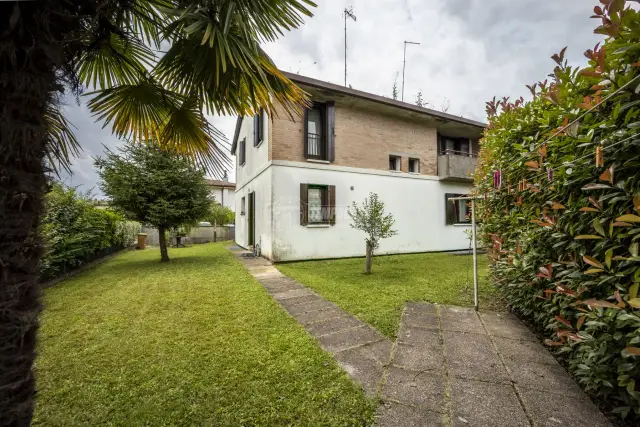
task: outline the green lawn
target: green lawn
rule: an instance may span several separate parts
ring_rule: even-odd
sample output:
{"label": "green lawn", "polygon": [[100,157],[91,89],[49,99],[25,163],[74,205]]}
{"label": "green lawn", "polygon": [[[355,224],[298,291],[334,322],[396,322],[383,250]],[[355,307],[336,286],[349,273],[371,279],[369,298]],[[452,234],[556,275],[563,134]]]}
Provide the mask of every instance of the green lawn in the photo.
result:
{"label": "green lawn", "polygon": [[138,426],[206,426],[275,425],[320,426],[366,425],[372,421],[374,405],[338,366],[296,322],[284,312],[220,243],[170,250],[171,263],[159,264],[159,251],[153,249],[123,254],[86,273],[58,284],[45,291],[37,362],[38,392],[35,425],[57,426],[102,425]]}
{"label": "green lawn", "polygon": [[[390,338],[395,337],[398,329],[402,308],[406,301],[422,301],[463,306],[473,306],[473,282],[472,257],[440,253],[399,255],[375,257],[371,275],[364,275],[364,258],[286,263],[276,265],[282,272],[314,290],[324,297],[371,325]],[[480,307],[487,309],[497,309],[501,307],[494,289],[485,278],[487,270],[486,257],[482,254],[478,259],[480,282]],[[465,285],[468,280],[469,286]]]}

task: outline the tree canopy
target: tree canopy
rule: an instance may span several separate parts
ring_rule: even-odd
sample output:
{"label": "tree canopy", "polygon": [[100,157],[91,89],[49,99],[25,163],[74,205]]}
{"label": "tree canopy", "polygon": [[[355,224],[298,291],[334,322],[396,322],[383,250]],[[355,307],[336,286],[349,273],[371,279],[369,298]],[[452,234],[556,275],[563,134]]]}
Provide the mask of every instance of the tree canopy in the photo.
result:
{"label": "tree canopy", "polygon": [[190,160],[182,156],[165,152],[154,147],[136,146],[127,146],[118,153],[107,151],[105,157],[96,159],[95,163],[100,177],[100,189],[111,199],[112,205],[122,210],[128,218],[157,227],[160,235],[160,243],[163,261],[168,261],[164,231],[183,225],[195,223],[207,215],[210,207],[209,190],[202,171],[196,169]]}

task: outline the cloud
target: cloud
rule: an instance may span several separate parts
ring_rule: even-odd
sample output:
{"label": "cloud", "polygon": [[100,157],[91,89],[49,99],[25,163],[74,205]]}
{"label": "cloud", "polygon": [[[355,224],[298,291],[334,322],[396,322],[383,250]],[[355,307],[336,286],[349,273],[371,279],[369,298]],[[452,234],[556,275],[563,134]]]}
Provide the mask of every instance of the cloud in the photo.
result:
{"label": "cloud", "polygon": [[[405,100],[412,103],[418,91],[422,89],[423,97],[436,109],[448,98],[450,102],[450,113],[485,121],[484,102],[495,96],[530,97],[525,85],[544,79],[554,65],[549,57],[568,45],[567,58],[572,65],[583,65],[586,61],[582,53],[602,39],[592,32],[598,22],[589,18],[596,1],[574,0],[543,2],[536,0],[376,0],[336,0],[322,2],[302,27],[287,34],[276,42],[263,46],[281,69],[339,84],[344,84],[344,9],[352,6],[358,21],[347,21],[348,51],[348,83],[358,89],[381,95],[390,96],[395,75],[401,88],[404,40],[419,42],[419,46],[407,46],[405,82]],[[85,106],[69,105],[66,110],[69,118],[77,127],[76,133],[85,150],[82,157],[74,162],[72,184],[95,187],[96,177],[90,156],[102,153],[102,143],[109,147],[117,146],[120,142],[92,119]],[[211,119],[231,140],[235,123],[235,117],[215,117]]]}

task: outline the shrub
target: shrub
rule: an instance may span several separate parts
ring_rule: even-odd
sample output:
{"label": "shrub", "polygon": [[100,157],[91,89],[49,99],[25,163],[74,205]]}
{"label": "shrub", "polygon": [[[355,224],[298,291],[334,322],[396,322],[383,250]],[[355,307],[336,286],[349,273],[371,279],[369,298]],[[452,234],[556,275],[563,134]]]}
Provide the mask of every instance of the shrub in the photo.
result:
{"label": "shrub", "polygon": [[513,309],[532,320],[548,334],[547,342],[566,358],[570,370],[586,390],[607,400],[613,411],[636,422],[640,419],[640,332],[639,266],[640,210],[640,63],[636,62],[640,48],[640,15],[632,9],[623,10],[624,1],[613,0],[605,8],[595,7],[595,14],[603,23],[595,31],[609,36],[603,46],[588,50],[589,66],[582,70],[569,66],[562,52],[552,57],[557,64],[549,82],[540,82],[529,87],[534,96],[531,102],[502,100],[486,103],[490,121],[482,143],[479,166],[476,172],[476,191],[487,196],[478,204],[484,238],[491,248],[492,276]]}
{"label": "shrub", "polygon": [[121,214],[105,209],[100,209],[94,206],[87,197],[79,193],[74,189],[65,187],[59,183],[55,183],[47,194],[45,201],[45,215],[42,222],[41,228],[46,247],[46,252],[41,262],[41,275],[44,280],[55,277],[109,252],[129,246],[135,240],[135,236],[140,228],[139,224],[125,221]]}

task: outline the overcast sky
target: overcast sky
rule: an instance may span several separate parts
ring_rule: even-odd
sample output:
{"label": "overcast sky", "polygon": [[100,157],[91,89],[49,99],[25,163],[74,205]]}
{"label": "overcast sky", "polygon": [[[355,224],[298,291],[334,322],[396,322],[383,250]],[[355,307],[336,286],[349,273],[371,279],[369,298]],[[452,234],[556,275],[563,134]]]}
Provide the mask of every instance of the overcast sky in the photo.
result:
{"label": "overcast sky", "polygon": [[[558,0],[545,2],[538,0],[331,0],[322,2],[302,27],[287,34],[276,42],[265,45],[265,49],[281,69],[338,84],[344,84],[344,8],[352,6],[358,21],[347,23],[348,51],[348,82],[353,88],[389,97],[395,77],[401,87],[404,39],[419,43],[407,47],[404,101],[413,102],[420,89],[424,99],[438,110],[448,99],[450,113],[485,122],[484,102],[495,96],[531,97],[524,85],[545,79],[555,65],[549,57],[567,45],[567,58],[572,65],[585,65],[586,59],[582,53],[602,39],[592,32],[598,22],[589,18],[597,0]],[[78,105],[70,100],[65,108],[67,116],[76,127],[75,132],[84,150],[73,166],[74,176],[64,177],[66,184],[97,190],[97,176],[94,170],[92,157],[102,154],[102,146],[115,147],[121,142],[93,119],[84,104]],[[213,117],[212,121],[231,141],[236,117]],[[231,180],[235,181],[234,172],[230,171]]]}

